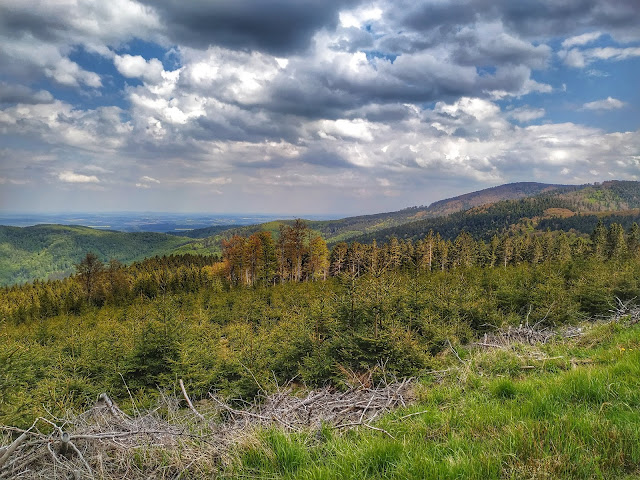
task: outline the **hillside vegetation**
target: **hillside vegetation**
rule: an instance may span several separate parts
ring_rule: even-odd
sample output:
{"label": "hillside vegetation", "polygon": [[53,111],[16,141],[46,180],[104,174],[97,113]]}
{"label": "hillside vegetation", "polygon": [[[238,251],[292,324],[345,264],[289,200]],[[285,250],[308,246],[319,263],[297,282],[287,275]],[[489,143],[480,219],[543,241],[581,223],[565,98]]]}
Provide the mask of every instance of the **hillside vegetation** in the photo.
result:
{"label": "hillside vegetation", "polygon": [[[535,228],[542,231],[547,229],[568,231],[573,228],[582,233],[589,233],[601,217],[606,225],[621,223],[628,226],[639,218],[638,212],[632,210],[640,208],[640,182],[626,181],[611,181],[593,185],[555,185],[526,182],[503,185],[435,202],[427,207],[412,207],[400,211],[352,217],[336,220],[307,222],[310,228],[322,235],[329,245],[353,241],[369,243],[375,239],[379,242],[386,242],[392,237],[418,239],[432,229],[448,239],[454,239],[462,229],[489,239],[494,234],[499,234],[515,225],[530,229]],[[276,221],[245,227],[201,229],[190,232],[189,237],[202,239],[181,251],[195,253],[203,248],[220,253],[222,240],[235,235],[247,236],[262,231],[270,231],[275,237],[281,225],[291,225],[294,221]],[[568,213],[579,217],[564,223],[556,221]],[[547,219],[554,219],[555,224],[543,223]]]}
{"label": "hillside vegetation", "polygon": [[67,276],[75,271],[74,265],[80,262],[89,250],[95,253],[104,260],[116,259],[126,264],[152,256],[169,254],[189,242],[189,239],[156,233],[146,232],[127,233],[101,230],[78,226],[48,225],[38,225],[31,227],[14,227],[0,226],[0,285],[8,285],[32,281],[35,279],[60,278]]}
{"label": "hillside vegetation", "polygon": [[[312,232],[322,236],[330,246],[346,241],[357,241],[361,243],[386,242],[393,238],[418,240],[432,230],[439,232],[443,238],[452,240],[463,230],[488,240],[491,236],[512,230],[563,230],[588,234],[601,219],[606,226],[616,222],[627,228],[639,219],[640,191],[639,182],[616,182],[594,185],[574,186],[525,183],[508,184],[436,202],[428,207],[414,207],[396,212],[367,215],[336,220],[307,222]],[[222,253],[222,243],[235,235],[248,236],[260,232],[270,232],[275,240],[280,234],[280,229],[291,225],[295,222],[286,220],[233,228],[217,226],[185,232],[183,237],[161,234],[108,232],[68,226],[42,225],[21,229],[14,227],[0,227],[0,285],[63,277],[69,274],[87,251],[94,251],[102,261],[115,259],[126,264],[153,255],[176,254],[207,255]]]}
{"label": "hillside vegetation", "polygon": [[[350,217],[336,220],[320,221],[313,221],[307,222],[311,228],[321,233],[328,242],[335,243],[342,241],[347,241],[358,236],[386,228],[391,228],[422,219],[440,217],[482,205],[508,200],[514,200],[534,196],[545,192],[560,191],[569,191],[580,187],[536,183],[532,182],[521,182],[494,187],[435,202],[427,207],[411,207],[399,211]],[[276,233],[280,224],[290,225],[293,221],[280,221],[245,227],[228,229],[212,227],[216,230],[206,229],[199,229],[189,232],[189,236],[195,238],[202,238],[211,236],[214,243],[235,234],[242,235],[248,235],[261,231],[269,231]]]}
{"label": "hillside vegetation", "polygon": [[[103,265],[95,254],[85,255],[72,278],[0,288],[0,423],[8,436],[42,418],[73,429],[91,416],[73,417],[92,407],[103,392],[131,416],[160,404],[152,422],[177,421],[170,435],[191,435],[172,446],[150,441],[127,449],[92,442],[100,453],[84,459],[54,460],[44,448],[59,437],[46,421],[20,451],[42,444],[41,466],[66,473],[75,465],[108,478],[188,477],[199,478],[503,478],[631,478],[639,473],[638,312],[633,303],[640,297],[640,227],[598,223],[590,235],[534,230],[508,230],[487,240],[462,232],[452,241],[433,231],[415,241],[392,239],[386,244],[337,243],[332,249],[302,221],[281,229],[276,240],[268,231],[233,237],[223,243],[223,257],[184,255],[150,258],[127,266],[115,261]],[[305,399],[313,388],[342,393],[412,376],[414,403],[388,415],[349,424],[289,428],[281,423],[262,427],[233,441],[226,437],[214,452],[208,439],[221,430],[186,420],[193,412],[180,392],[181,386],[213,425],[222,425],[248,405],[285,388]],[[504,333],[523,330],[531,335],[503,343]],[[0,471],[0,475],[19,475],[22,460]],[[77,438],[79,447],[88,449],[94,435]],[[602,325],[615,312],[615,322]]]}

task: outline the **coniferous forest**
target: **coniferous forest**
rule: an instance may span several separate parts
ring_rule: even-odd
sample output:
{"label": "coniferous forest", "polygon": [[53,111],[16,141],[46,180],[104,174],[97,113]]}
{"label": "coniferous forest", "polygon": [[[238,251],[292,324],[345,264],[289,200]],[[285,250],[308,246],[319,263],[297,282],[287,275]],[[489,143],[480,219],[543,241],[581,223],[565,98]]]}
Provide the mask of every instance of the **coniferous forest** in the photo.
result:
{"label": "coniferous forest", "polygon": [[[186,255],[155,257],[126,266],[114,260],[104,264],[91,252],[76,267],[76,275],[66,279],[2,288],[0,298],[3,340],[2,420],[6,423],[28,424],[48,397],[61,408],[83,405],[104,390],[122,397],[124,382],[144,396],[153,397],[158,387],[167,389],[176,378],[184,378],[195,395],[204,395],[211,387],[231,396],[250,398],[258,392],[252,374],[266,384],[297,379],[309,386],[340,385],[344,370],[365,373],[384,361],[388,372],[405,377],[439,366],[439,355],[450,341],[464,346],[494,328],[527,323],[557,326],[605,316],[619,300],[624,302],[640,296],[640,229],[636,223],[626,230],[617,223],[607,228],[599,223],[589,237],[561,232],[506,233],[484,241],[464,232],[449,241],[432,232],[417,241],[392,239],[384,244],[338,243],[329,251],[322,237],[313,234],[303,221],[282,227],[277,241],[266,231],[246,237],[235,236],[224,242],[222,257]],[[251,365],[251,375],[242,367]]]}
{"label": "coniferous forest", "polygon": [[[323,237],[301,220],[281,225],[276,235],[263,231],[225,238],[220,256],[185,254],[153,257],[127,265],[87,252],[69,278],[3,287],[0,291],[0,423],[24,430],[40,418],[56,418],[90,409],[102,393],[130,412],[151,408],[181,385],[192,399],[204,406],[213,392],[233,409],[257,402],[286,385],[294,395],[325,388],[335,392],[350,392],[358,382],[363,389],[411,377],[418,406],[403,414],[412,417],[417,407],[450,405],[452,414],[479,415],[488,394],[496,409],[481,414],[499,426],[490,442],[529,441],[528,434],[521,438],[500,421],[516,400],[547,402],[532,391],[550,388],[558,398],[542,407],[546,413],[522,420],[530,428],[539,429],[532,438],[560,435],[557,453],[522,445],[516,461],[504,465],[505,449],[475,455],[470,451],[477,426],[463,422],[458,426],[466,438],[459,447],[467,460],[459,471],[475,472],[477,478],[521,478],[530,468],[518,461],[540,462],[549,455],[580,463],[597,449],[602,435],[616,435],[613,444],[620,457],[601,457],[598,467],[617,474],[637,472],[639,452],[621,432],[639,423],[622,410],[638,408],[640,397],[632,393],[637,381],[626,374],[631,357],[592,358],[593,351],[635,354],[637,326],[612,328],[611,316],[640,297],[640,226],[598,222],[590,233],[513,228],[488,236],[462,232],[450,239],[433,230],[419,238],[391,238],[383,243],[337,242],[329,249]],[[457,470],[440,459],[420,475],[390,468],[402,458],[416,466],[406,439],[423,430],[413,423],[400,442],[397,428],[383,421],[380,436],[374,431],[326,437],[326,448],[347,448],[326,457],[321,446],[307,444],[313,432],[295,434],[269,429],[255,433],[259,445],[234,447],[237,456],[226,462],[201,465],[207,475],[273,475],[278,478],[360,478],[340,471],[351,454],[379,464],[365,478],[426,478],[453,478]],[[549,431],[552,419],[567,421],[576,413],[566,407],[573,402],[583,406],[589,419],[595,409],[612,408],[615,426],[585,419],[584,434],[564,440],[563,433]],[[553,342],[483,350],[482,346],[499,347],[486,339],[524,327],[532,332],[553,332]],[[584,478],[584,470],[538,464],[538,468],[557,478]],[[450,418],[444,427],[443,448],[454,448],[456,428]],[[574,344],[559,332],[594,330]],[[141,461],[141,476],[158,468],[157,460]],[[358,443],[371,446],[373,453],[360,453]],[[572,373],[577,367],[583,378],[561,377]],[[593,437],[596,444],[573,449]],[[303,469],[306,460],[313,468]]]}

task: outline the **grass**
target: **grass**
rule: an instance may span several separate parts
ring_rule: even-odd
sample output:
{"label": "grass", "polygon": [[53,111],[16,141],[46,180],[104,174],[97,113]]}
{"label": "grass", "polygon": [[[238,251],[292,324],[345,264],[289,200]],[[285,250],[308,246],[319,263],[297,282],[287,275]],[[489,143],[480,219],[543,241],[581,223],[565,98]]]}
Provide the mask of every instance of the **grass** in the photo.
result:
{"label": "grass", "polygon": [[[234,463],[222,473],[222,478],[301,479],[575,479],[640,478],[640,325],[628,328],[611,324],[597,327],[575,343],[560,341],[542,348],[524,347],[517,357],[524,360],[517,364],[509,352],[470,352],[470,361],[455,375],[437,383],[426,379],[416,388],[417,404],[380,419],[377,425],[393,435],[393,439],[380,432],[364,429],[341,434],[327,427],[312,432],[290,433],[274,430],[259,432],[256,442],[240,447]],[[515,368],[542,356],[562,358],[547,362],[540,361],[531,369]],[[493,355],[496,368],[489,368]]]}
{"label": "grass", "polygon": [[[377,419],[377,431],[362,427],[352,430],[342,430],[326,425],[300,432],[288,432],[276,427],[245,432],[229,444],[216,441],[215,434],[201,424],[194,424],[192,413],[170,402],[155,411],[194,435],[181,438],[174,445],[154,443],[153,439],[141,440],[117,451],[91,451],[92,458],[103,459],[108,468],[96,478],[180,478],[344,480],[381,479],[640,479],[640,324],[629,327],[617,324],[595,326],[579,339],[568,340],[560,339],[543,346],[517,345],[508,350],[475,350],[459,346],[457,351],[463,363],[449,350],[438,361],[452,367],[447,376],[426,375],[414,388],[415,403]],[[62,395],[69,396],[87,389],[80,377],[70,381]],[[27,376],[32,365],[15,365]],[[10,358],[15,362],[22,362],[19,355]],[[0,444],[8,444],[8,438],[0,438]]]}

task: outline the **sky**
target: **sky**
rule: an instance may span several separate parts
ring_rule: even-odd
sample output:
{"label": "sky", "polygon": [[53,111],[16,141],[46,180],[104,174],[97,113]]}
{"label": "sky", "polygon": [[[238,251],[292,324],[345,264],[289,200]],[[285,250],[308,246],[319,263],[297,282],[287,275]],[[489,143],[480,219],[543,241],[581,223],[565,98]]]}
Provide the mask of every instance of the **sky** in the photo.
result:
{"label": "sky", "polygon": [[640,180],[640,2],[636,0],[387,0],[362,2],[354,0],[1,0],[0,5],[0,210],[13,212],[124,211],[314,214],[356,214],[395,210],[509,182],[527,181],[579,184],[618,179]]}

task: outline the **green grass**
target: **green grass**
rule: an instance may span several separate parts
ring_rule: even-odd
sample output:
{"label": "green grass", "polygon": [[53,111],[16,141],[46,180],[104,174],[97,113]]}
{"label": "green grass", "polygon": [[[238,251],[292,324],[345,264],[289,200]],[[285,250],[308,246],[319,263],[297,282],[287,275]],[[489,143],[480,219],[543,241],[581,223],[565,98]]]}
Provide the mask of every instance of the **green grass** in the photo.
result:
{"label": "green grass", "polygon": [[[376,425],[393,435],[394,440],[383,433],[363,428],[342,434],[326,426],[318,431],[289,434],[274,430],[260,432],[258,441],[240,448],[235,464],[223,474],[223,478],[294,479],[595,479],[640,478],[640,325],[627,329],[617,325],[599,326],[576,343],[558,342],[540,349],[526,347],[520,356],[529,364],[533,357],[562,355],[566,360],[549,369],[541,361],[532,369],[515,368],[513,361],[505,363],[505,352],[472,353],[470,362],[455,375],[437,384],[426,379],[416,388],[417,404],[382,417]],[[493,354],[498,368],[486,369]],[[479,366],[478,357],[483,357],[484,369]]]}

